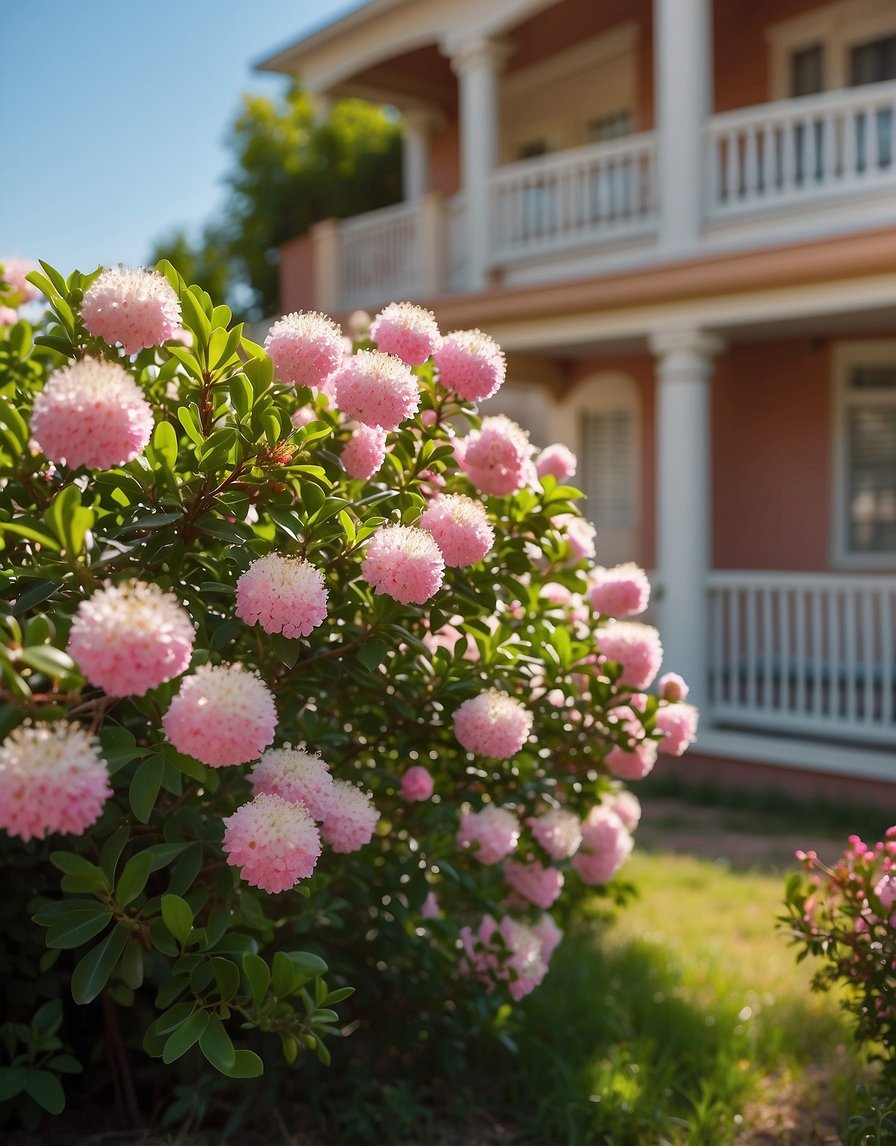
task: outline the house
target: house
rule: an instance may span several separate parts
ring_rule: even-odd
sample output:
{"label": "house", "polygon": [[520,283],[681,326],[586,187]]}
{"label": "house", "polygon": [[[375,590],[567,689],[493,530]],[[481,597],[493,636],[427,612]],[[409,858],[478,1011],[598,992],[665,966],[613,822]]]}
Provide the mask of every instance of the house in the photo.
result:
{"label": "house", "polygon": [[499,394],[501,409],[529,429],[537,445],[562,439],[576,449],[604,564],[632,559],[652,571],[668,664],[686,676],[704,716],[689,772],[768,784],[827,779],[837,793],[894,800],[896,776],[896,7],[892,0],[492,0],[372,0],[264,62],[263,69],[297,75],[320,100],[349,94],[396,106],[404,119],[404,203],[338,223],[329,220],[282,249],[283,308],[343,312],[405,298],[433,308],[443,330],[479,326],[506,348],[511,382]]}

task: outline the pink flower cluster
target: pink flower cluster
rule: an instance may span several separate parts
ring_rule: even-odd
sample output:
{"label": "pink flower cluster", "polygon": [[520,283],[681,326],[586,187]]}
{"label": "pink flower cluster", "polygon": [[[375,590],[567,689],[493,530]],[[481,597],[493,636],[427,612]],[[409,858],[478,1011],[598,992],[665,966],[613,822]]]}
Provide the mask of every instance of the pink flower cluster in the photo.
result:
{"label": "pink flower cluster", "polygon": [[542,982],[547,971],[549,959],[563,934],[552,920],[535,927],[530,927],[505,915],[498,924],[491,916],[485,915],[475,933],[467,926],[461,928],[459,937],[463,954],[459,966],[461,973],[472,976],[485,984],[490,992],[499,981],[506,982],[512,998],[517,1001],[529,994]]}
{"label": "pink flower cluster", "polygon": [[348,781],[334,780],[332,796],[327,813],[321,827],[322,838],[338,853],[350,853],[370,842],[380,817],[370,795]]}
{"label": "pink flower cluster", "polygon": [[441,551],[431,534],[417,527],[394,525],[380,528],[369,541],[365,558],[362,564],[362,575],[376,593],[390,596],[404,604],[422,604],[431,598],[442,585],[445,566]]}
{"label": "pink flower cluster", "polygon": [[533,716],[519,701],[493,688],[463,702],[454,713],[454,733],[461,746],[474,754],[501,759],[508,759],[521,749],[528,737],[533,723]]}
{"label": "pink flower cluster", "polygon": [[267,749],[253,767],[249,776],[254,794],[265,793],[279,796],[288,801],[303,803],[316,821],[323,821],[330,812],[334,799],[334,782],[328,764],[318,755],[312,755],[306,751],[287,744],[280,748]]}
{"label": "pink flower cluster", "polygon": [[477,563],[487,554],[494,544],[495,534],[488,518],[488,514],[483,504],[461,494],[449,494],[434,498],[420,516],[419,525],[432,534],[442,553],[446,565],[450,567],[465,567]]}
{"label": "pink flower cluster", "polygon": [[532,835],[536,841],[552,859],[561,860],[570,858],[577,852],[582,840],[580,819],[568,809],[556,808],[548,811],[535,818],[531,824]]}
{"label": "pink flower cluster", "polygon": [[492,865],[506,858],[516,847],[520,833],[519,819],[510,811],[488,803],[480,812],[462,814],[456,841],[460,849],[471,848],[476,859],[483,864]]}
{"label": "pink flower cluster", "polygon": [[433,357],[439,372],[439,381],[444,388],[457,394],[466,401],[479,402],[493,396],[504,382],[506,373],[506,361],[503,351],[493,339],[477,329],[452,332],[443,338]]}
{"label": "pink flower cluster", "polygon": [[612,724],[623,729],[629,739],[626,746],[615,745],[607,752],[604,762],[611,772],[619,778],[631,781],[642,779],[651,772],[656,762],[659,746],[658,741],[647,736],[642,723],[631,706],[621,706],[613,710]]}
{"label": "pink flower cluster", "polygon": [[119,364],[86,358],[52,374],[34,403],[31,421],[31,432],[36,446],[51,461],[73,467],[85,466],[92,469],[108,469],[128,462],[142,453],[150,438],[154,426],[151,408],[131,375]]}
{"label": "pink flower cluster", "polygon": [[692,705],[679,702],[661,704],[656,714],[656,728],[663,734],[663,738],[659,743],[659,752],[674,756],[681,756],[694,741],[696,737],[699,715],[697,708]]}
{"label": "pink flower cluster", "polygon": [[432,775],[424,766],[416,765],[408,769],[401,777],[400,788],[402,797],[409,802],[422,802],[430,799],[434,789],[434,783]]}
{"label": "pink flower cluster", "polygon": [[419,365],[426,361],[439,346],[441,338],[438,326],[432,312],[408,302],[388,304],[376,317],[370,326],[369,335],[380,351],[393,355],[409,365]]}
{"label": "pink flower cluster", "polygon": [[241,877],[251,884],[272,894],[292,888],[301,879],[311,875],[321,853],[320,835],[311,815],[304,804],[287,800],[279,796],[261,792],[224,821],[225,831],[222,846],[229,864],[240,868]]}
{"label": "pink flower cluster", "polygon": [[8,284],[10,289],[7,293],[10,309],[21,305],[37,298],[40,292],[26,277],[31,272],[40,271],[39,265],[30,260],[23,259],[16,257],[6,257],[0,261],[0,279]]}
{"label": "pink flower cluster", "polygon": [[181,325],[181,309],[177,294],[162,274],[142,268],[133,269],[117,266],[101,273],[84,294],[81,309],[82,318],[89,333],[111,344],[121,344],[129,355],[146,348],[158,346],[175,335]]}
{"label": "pink flower cluster", "polygon": [[250,625],[257,623],[267,633],[282,633],[286,638],[294,639],[307,636],[326,619],[328,594],[322,573],[308,561],[272,552],[252,563],[247,571],[238,578],[236,589],[236,615]]}
{"label": "pink flower cluster", "polygon": [[418,411],[420,399],[419,383],[407,364],[395,356],[379,351],[362,350],[345,360],[332,379],[338,407],[347,415],[364,424],[389,431],[394,430]]}
{"label": "pink flower cluster", "polygon": [[159,586],[134,580],[119,586],[110,585],[100,589],[78,606],[70,631],[68,651],[90,683],[101,688],[110,696],[139,696],[186,671],[190,663],[195,634],[191,618],[172,593],[166,593]]}
{"label": "pink flower cluster", "polygon": [[654,627],[634,622],[620,621],[597,629],[594,635],[600,653],[608,659],[617,662],[623,671],[619,682],[635,689],[643,689],[649,686],[655,677],[662,662],[663,651],[658,631]]}
{"label": "pink flower cluster", "polygon": [[0,746],[0,827],[27,842],[33,838],[42,839],[54,832],[80,835],[98,819],[105,803],[112,795],[107,765],[100,755],[97,741],[79,725],[61,721],[53,724],[21,725],[14,729]]}
{"label": "pink flower cluster", "polygon": [[544,865],[538,861],[522,862],[511,860],[504,865],[504,877],[507,884],[522,897],[543,910],[547,910],[554,903],[561,893],[564,882],[563,873],[554,867]]}
{"label": "pink flower cluster", "polygon": [[334,780],[324,759],[288,744],[279,749],[267,749],[249,773],[254,797],[226,821],[224,848],[230,864],[239,867],[242,879],[269,892],[284,891],[311,874],[322,851],[321,841],[327,841],[336,852],[352,852],[369,843],[379,818],[370,796],[349,782]]}
{"label": "pink flower cluster", "polygon": [[341,328],[327,316],[316,311],[289,313],[274,323],[265,340],[264,347],[273,361],[278,378],[285,383],[299,386],[322,387],[335,372],[342,362],[344,355],[344,343]]}
{"label": "pink flower cluster", "polygon": [[583,882],[590,885],[603,884],[611,879],[631,853],[634,843],[631,835],[618,815],[605,805],[598,805],[592,808],[582,825],[583,841],[581,849],[571,861]]}
{"label": "pink flower cluster", "polygon": [[689,691],[689,687],[681,676],[673,672],[669,672],[660,677],[658,683],[658,694],[660,698],[670,702],[686,701]]}
{"label": "pink flower cluster", "polygon": [[535,463],[537,476],[541,478],[551,476],[561,483],[569,480],[575,475],[578,463],[576,455],[566,446],[561,443],[555,443],[544,448],[538,455]]}
{"label": "pink flower cluster", "polygon": [[627,563],[609,569],[599,566],[592,570],[586,595],[587,600],[596,613],[618,619],[638,615],[648,607],[650,593],[650,586],[645,571],[633,563]]}
{"label": "pink flower cluster", "polygon": [[505,496],[515,493],[532,480],[535,471],[531,456],[532,452],[528,434],[519,425],[502,415],[483,418],[480,430],[472,431],[458,443],[458,461],[461,468],[480,492],[498,496]]}
{"label": "pink flower cluster", "polygon": [[163,730],[175,749],[213,767],[241,764],[258,758],[274,737],[277,719],[273,696],[258,674],[236,664],[201,665],[192,676],[186,677],[163,718]]}
{"label": "pink flower cluster", "polygon": [[349,476],[357,480],[368,480],[374,476],[383,464],[386,454],[387,437],[385,429],[366,425],[359,425],[343,448],[341,456],[342,465]]}

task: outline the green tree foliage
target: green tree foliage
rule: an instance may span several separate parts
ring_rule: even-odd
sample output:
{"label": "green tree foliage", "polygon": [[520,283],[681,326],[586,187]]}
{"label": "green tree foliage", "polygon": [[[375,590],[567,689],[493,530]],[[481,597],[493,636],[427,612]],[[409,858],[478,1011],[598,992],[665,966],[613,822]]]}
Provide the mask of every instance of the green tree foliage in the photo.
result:
{"label": "green tree foliage", "polygon": [[230,144],[235,163],[227,181],[230,191],[219,219],[205,229],[195,248],[181,230],[156,243],[148,262],[164,258],[189,269],[187,275],[214,295],[226,294],[229,302],[252,318],[278,311],[277,249],[280,244],[305,232],[316,222],[329,217],[345,218],[397,202],[401,193],[400,128],[383,110],[357,100],[338,101],[324,120],[316,116],[310,95],[294,86],[279,99],[247,94],[231,131]]}

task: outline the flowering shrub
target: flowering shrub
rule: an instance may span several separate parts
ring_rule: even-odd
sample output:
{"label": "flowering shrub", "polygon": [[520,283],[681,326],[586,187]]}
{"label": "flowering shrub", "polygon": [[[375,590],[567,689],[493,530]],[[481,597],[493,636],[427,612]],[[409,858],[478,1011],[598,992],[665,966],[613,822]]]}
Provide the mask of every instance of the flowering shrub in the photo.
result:
{"label": "flowering shrub", "polygon": [[[409,304],[387,307],[354,347],[325,315],[290,315],[273,325],[265,348],[247,339],[228,311],[163,263],[158,272],[32,273],[24,283],[43,292],[50,311],[37,336],[23,319],[0,332],[0,543],[4,547],[0,662],[0,849],[15,867],[19,918],[33,917],[49,950],[3,968],[9,1007],[24,1031],[42,1000],[102,1001],[105,1038],[190,1070],[183,1109],[196,1113],[199,1063],[235,1078],[259,1075],[278,1043],[288,1065],[307,1047],[328,1062],[327,1040],[392,1021],[390,1044],[418,1054],[447,1032],[488,1025],[541,981],[563,931],[551,915],[611,880],[630,851],[639,805],[613,776],[647,774],[664,736],[678,753],[695,734],[692,710],[658,728],[658,712],[683,709],[683,681],[665,699],[645,694],[663,659],[656,629],[609,616],[607,601],[623,600],[626,617],[648,603],[642,571],[592,569],[593,532],[577,510],[570,451],[554,447],[540,460],[525,431],[503,416],[480,421],[468,394],[491,394],[504,379],[504,355],[479,331],[442,338],[431,315]],[[0,1066],[0,1101],[21,1096],[25,1113],[62,1107],[57,1074],[80,1067],[73,1055],[24,1060],[12,1044]],[[0,290],[0,304],[21,305],[27,290],[20,282]],[[106,1055],[119,1075],[127,1057]]]}
{"label": "flowering shrub", "polygon": [[781,918],[799,949],[798,960],[811,954],[823,961],[812,979],[813,988],[825,991],[836,985],[843,986],[842,1005],[855,1019],[857,1040],[868,1045],[873,1057],[881,1060],[885,1090],[892,1096],[896,1079],[896,825],[887,830],[885,839],[869,847],[856,835],[849,837],[847,849],[831,868],[822,862],[814,852],[798,852],[806,874],[793,873],[786,888],[786,916]]}

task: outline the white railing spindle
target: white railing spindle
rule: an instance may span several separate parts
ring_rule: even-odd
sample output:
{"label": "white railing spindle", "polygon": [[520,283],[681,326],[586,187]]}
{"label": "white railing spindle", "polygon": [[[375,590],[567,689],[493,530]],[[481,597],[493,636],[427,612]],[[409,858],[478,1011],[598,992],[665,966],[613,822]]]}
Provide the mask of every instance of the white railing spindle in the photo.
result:
{"label": "white railing spindle", "polygon": [[711,682],[710,718],[716,725],[773,730],[830,739],[896,745],[894,690],[896,683],[896,578],[866,575],[716,571],[708,575]]}

